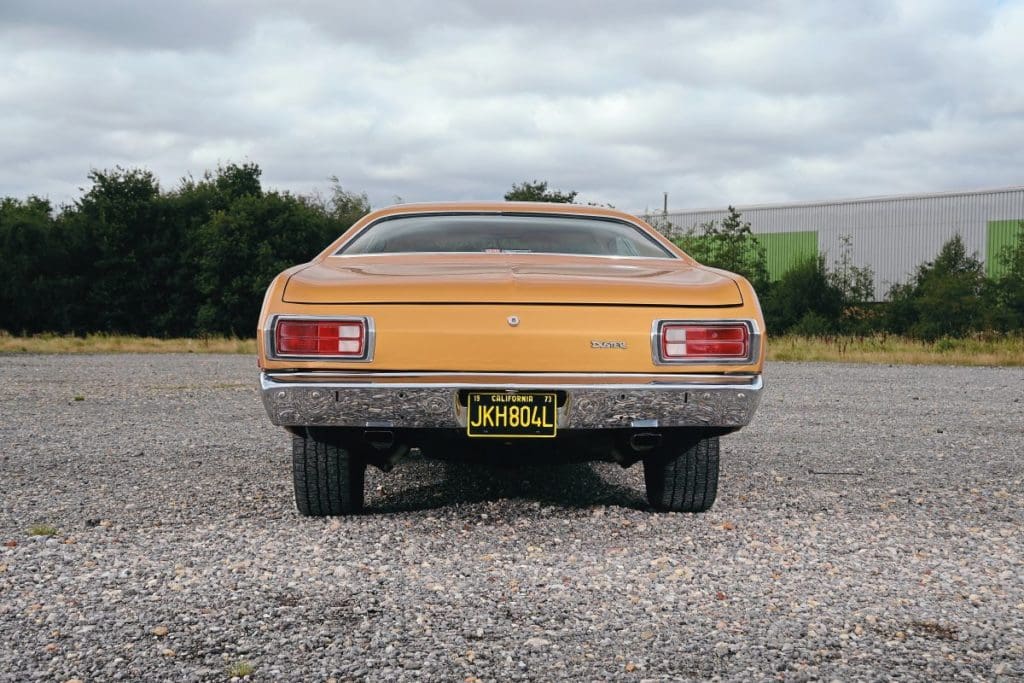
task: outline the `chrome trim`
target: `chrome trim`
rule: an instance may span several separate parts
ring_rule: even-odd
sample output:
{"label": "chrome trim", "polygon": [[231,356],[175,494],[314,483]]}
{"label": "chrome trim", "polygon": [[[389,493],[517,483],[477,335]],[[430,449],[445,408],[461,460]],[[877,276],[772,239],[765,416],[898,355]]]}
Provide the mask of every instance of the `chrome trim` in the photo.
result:
{"label": "chrome trim", "polygon": [[558,412],[559,429],[633,428],[637,425],[659,424],[659,428],[684,427],[742,427],[750,423],[764,387],[760,374],[713,376],[603,375],[458,373],[265,373],[261,374],[261,397],[272,423],[283,426],[324,426],[357,427],[386,424],[393,428],[465,428],[466,409],[458,403],[459,390],[504,391],[564,391],[567,399]]}
{"label": "chrome trim", "polygon": [[[652,322],[651,337],[652,360],[655,365],[662,366],[703,365],[749,365],[759,358],[761,343],[761,333],[757,321],[753,319],[659,319]],[[716,358],[700,359],[666,360],[661,357],[661,328],[666,324],[703,325],[724,325],[737,323],[747,325],[750,336],[750,351],[747,357],[736,359]]]}
{"label": "chrome trim", "polygon": [[444,384],[460,388],[484,386],[504,386],[541,387],[556,384],[563,387],[618,386],[624,384],[647,385],[748,386],[759,376],[755,373],[717,374],[644,373],[576,373],[542,372],[513,373],[509,372],[373,371],[269,370],[262,374],[278,383],[341,383],[347,386],[353,384],[397,384],[428,387]]}
{"label": "chrome trim", "polygon": [[[268,319],[267,324],[263,331],[267,360],[302,360],[306,361],[333,360],[357,363],[364,363],[373,361],[375,346],[375,326],[372,316],[348,315],[344,316],[328,315],[317,316],[309,315],[275,314]],[[362,322],[366,331],[366,339],[364,351],[362,357],[318,355],[286,354],[278,354],[275,345],[275,332],[277,323],[282,320],[317,321]]]}

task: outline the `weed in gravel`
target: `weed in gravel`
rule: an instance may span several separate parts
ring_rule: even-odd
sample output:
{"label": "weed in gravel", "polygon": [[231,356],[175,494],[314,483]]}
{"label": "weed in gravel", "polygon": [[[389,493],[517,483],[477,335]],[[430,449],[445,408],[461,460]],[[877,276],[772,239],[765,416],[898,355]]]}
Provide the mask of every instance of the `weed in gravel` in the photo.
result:
{"label": "weed in gravel", "polygon": [[55,536],[58,532],[57,528],[51,525],[45,524],[36,524],[29,528],[29,534],[32,536]]}
{"label": "weed in gravel", "polygon": [[240,660],[229,667],[228,672],[229,677],[236,678],[243,678],[252,675],[255,671],[255,667],[249,662],[244,660]]}
{"label": "weed in gravel", "polygon": [[920,635],[940,640],[957,640],[957,628],[950,626],[941,624],[935,621],[925,620],[913,620],[908,625],[908,630],[911,630]]}

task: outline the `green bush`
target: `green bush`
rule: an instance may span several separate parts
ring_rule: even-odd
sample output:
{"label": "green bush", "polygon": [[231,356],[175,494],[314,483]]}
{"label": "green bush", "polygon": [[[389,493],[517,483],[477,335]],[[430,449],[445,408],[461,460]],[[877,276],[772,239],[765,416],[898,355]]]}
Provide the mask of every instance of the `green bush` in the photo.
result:
{"label": "green bush", "polygon": [[943,337],[961,337],[982,327],[981,323],[989,317],[982,294],[985,286],[984,267],[976,257],[967,255],[962,239],[958,235],[944,244],[935,260],[921,265],[910,282],[890,288],[887,324],[889,330],[931,341]]}
{"label": "green bush", "polygon": [[775,334],[791,332],[800,325],[803,334],[818,335],[837,332],[844,308],[843,293],[833,281],[826,267],[824,256],[816,256],[801,260],[788,270],[778,282],[774,283],[761,301],[768,331]]}
{"label": "green bush", "polygon": [[820,337],[829,335],[836,332],[837,325],[835,320],[831,320],[820,314],[812,311],[809,311],[794,325],[787,330],[787,333],[807,337]]}

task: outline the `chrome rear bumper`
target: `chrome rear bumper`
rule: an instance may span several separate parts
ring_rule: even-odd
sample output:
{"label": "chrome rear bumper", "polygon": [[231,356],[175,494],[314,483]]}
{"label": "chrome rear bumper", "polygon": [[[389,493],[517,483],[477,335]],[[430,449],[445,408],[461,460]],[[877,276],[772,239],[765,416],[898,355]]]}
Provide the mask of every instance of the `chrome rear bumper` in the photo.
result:
{"label": "chrome rear bumper", "polygon": [[612,374],[590,375],[547,373],[387,373],[365,372],[265,372],[261,374],[261,397],[272,423],[283,426],[327,426],[373,428],[443,428],[466,429],[466,408],[458,401],[461,390],[495,391],[564,391],[566,399],[558,411],[558,429],[706,427],[739,427],[750,424],[764,388],[761,375],[730,375]]}

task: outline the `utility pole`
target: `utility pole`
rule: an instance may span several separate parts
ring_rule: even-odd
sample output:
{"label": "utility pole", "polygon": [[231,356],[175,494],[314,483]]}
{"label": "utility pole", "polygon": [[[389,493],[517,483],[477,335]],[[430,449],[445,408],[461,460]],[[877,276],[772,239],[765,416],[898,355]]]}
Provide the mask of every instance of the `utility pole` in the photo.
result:
{"label": "utility pole", "polygon": [[667,191],[663,193],[663,215],[667,217],[668,210],[667,212],[668,204],[668,193]]}

